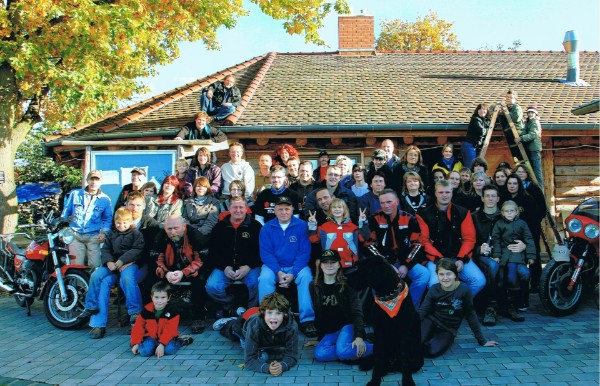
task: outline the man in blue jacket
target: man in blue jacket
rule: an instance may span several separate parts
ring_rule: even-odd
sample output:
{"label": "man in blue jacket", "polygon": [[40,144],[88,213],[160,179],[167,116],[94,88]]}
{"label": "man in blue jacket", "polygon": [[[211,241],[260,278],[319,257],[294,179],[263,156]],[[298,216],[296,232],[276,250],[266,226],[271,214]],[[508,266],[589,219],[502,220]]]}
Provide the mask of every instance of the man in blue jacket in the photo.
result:
{"label": "man in blue jacket", "polygon": [[312,280],[312,275],[308,265],[311,247],[307,234],[307,223],[293,216],[293,204],[289,197],[281,195],[276,198],[275,205],[275,212],[276,218],[266,223],[260,232],[259,241],[261,257],[263,264],[259,278],[259,296],[261,301],[267,295],[275,291],[275,285],[286,288],[293,282],[297,285],[300,319],[300,328],[307,337],[316,337],[316,330],[314,324],[314,312],[309,290],[309,284]]}
{"label": "man in blue jacket", "polygon": [[88,185],[82,189],[73,189],[66,197],[63,211],[61,216],[69,219],[69,225],[76,235],[73,241],[69,246],[69,253],[76,256],[77,263],[91,266],[95,268],[101,265],[100,256],[100,245],[104,240],[106,234],[110,231],[112,222],[112,210],[110,197],[100,191],[102,176],[101,172],[97,170],[93,170],[88,173],[86,180]]}

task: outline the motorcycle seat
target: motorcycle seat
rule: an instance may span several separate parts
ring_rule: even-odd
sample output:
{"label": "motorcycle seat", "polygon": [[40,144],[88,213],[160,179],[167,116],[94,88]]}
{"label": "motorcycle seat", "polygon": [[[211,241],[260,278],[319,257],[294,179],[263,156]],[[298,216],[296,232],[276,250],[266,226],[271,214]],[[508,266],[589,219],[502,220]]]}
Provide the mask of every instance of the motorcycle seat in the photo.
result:
{"label": "motorcycle seat", "polygon": [[13,242],[11,241],[9,244],[10,250],[16,255],[25,256],[26,254],[26,250],[19,247]]}

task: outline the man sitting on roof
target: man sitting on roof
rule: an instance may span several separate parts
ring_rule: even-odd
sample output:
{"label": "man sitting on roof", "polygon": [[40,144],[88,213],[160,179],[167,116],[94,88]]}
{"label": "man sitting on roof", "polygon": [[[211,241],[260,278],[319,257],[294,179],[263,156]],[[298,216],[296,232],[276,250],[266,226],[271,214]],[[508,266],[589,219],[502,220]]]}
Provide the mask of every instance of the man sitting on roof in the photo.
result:
{"label": "man sitting on roof", "polygon": [[204,90],[200,99],[200,109],[211,116],[215,116],[215,119],[219,121],[224,119],[235,111],[241,102],[241,94],[239,89],[233,85],[236,83],[233,75],[228,75],[223,82],[219,81],[215,82],[205,90]]}
{"label": "man sitting on roof", "polygon": [[210,127],[207,123],[208,116],[206,112],[202,111],[194,115],[194,121],[185,124],[174,139],[177,140],[182,140],[209,139],[216,143],[227,141],[227,137],[225,133],[219,129]]}

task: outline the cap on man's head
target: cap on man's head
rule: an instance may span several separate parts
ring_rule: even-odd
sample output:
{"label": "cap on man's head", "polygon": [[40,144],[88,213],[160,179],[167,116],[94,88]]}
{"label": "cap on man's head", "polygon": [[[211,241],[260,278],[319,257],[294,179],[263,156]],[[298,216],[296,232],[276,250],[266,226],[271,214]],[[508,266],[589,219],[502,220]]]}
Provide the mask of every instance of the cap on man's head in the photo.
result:
{"label": "cap on man's head", "polygon": [[532,104],[533,105],[529,105],[526,111],[527,112],[532,112],[536,114],[537,115],[539,115],[537,110],[537,106]]}
{"label": "cap on man's head", "polygon": [[377,159],[385,159],[388,157],[383,149],[376,149],[373,153],[372,158]]}
{"label": "cap on man's head", "polygon": [[322,263],[329,261],[333,261],[338,262],[340,261],[340,256],[338,252],[334,250],[328,250],[330,249],[323,251],[320,260],[321,264]]}
{"label": "cap on man's head", "polygon": [[136,173],[140,174],[144,176],[146,176],[146,171],[142,168],[138,167],[134,167],[131,171],[131,173]]}
{"label": "cap on man's head", "polygon": [[326,151],[321,151],[318,156],[319,158],[323,156],[329,156],[328,152]]}
{"label": "cap on man's head", "polygon": [[100,170],[93,170],[89,172],[86,179],[95,178],[102,179],[102,174]]}
{"label": "cap on man's head", "polygon": [[288,205],[292,206],[293,204],[290,198],[286,196],[280,195],[275,199],[275,205]]}

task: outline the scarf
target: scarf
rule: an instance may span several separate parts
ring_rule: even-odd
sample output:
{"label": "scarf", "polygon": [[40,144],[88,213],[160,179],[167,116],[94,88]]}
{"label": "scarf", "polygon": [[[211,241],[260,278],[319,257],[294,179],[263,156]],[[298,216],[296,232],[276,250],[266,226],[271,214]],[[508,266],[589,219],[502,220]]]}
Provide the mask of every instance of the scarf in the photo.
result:
{"label": "scarf", "polygon": [[383,297],[379,297],[374,293],[374,298],[375,302],[381,309],[387,313],[390,318],[394,318],[398,313],[404,300],[408,294],[408,286],[404,284],[404,287],[400,281],[396,290],[389,295]]}
{"label": "scarf", "polygon": [[[179,250],[179,257],[181,258],[181,262],[184,267],[188,266],[192,261],[193,257],[193,248],[188,239],[187,232],[188,231],[184,231],[183,238],[183,244]],[[168,268],[172,267],[175,263],[175,252],[172,243],[168,242],[166,247],[165,256],[165,264]]]}
{"label": "scarf", "polygon": [[271,185],[270,189],[273,194],[278,195],[282,194],[285,190],[287,188],[285,184],[284,184],[281,189],[278,190],[276,189]]}
{"label": "scarf", "polygon": [[455,157],[453,156],[449,159],[448,160],[443,157],[442,158],[442,162],[448,170],[452,171],[453,163],[454,165]]}

